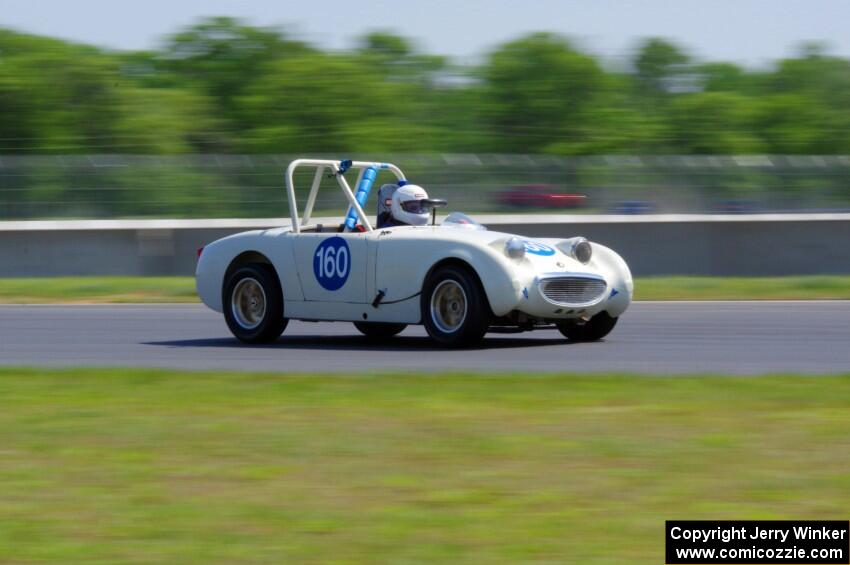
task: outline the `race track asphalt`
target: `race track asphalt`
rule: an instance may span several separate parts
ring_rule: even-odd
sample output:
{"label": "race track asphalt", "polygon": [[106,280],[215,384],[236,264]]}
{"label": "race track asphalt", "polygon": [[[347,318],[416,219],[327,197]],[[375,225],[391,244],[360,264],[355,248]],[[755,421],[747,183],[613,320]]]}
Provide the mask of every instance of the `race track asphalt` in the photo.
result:
{"label": "race track asphalt", "polygon": [[519,334],[489,334],[480,348],[462,351],[445,350],[430,343],[422,327],[410,327],[397,338],[378,344],[368,341],[349,323],[291,323],[277,343],[263,346],[244,346],[232,338],[221,316],[199,305],[0,306],[0,366],[100,366],[292,372],[332,372],[359,373],[400,369],[407,371],[451,370],[455,371],[570,372],[699,373],[755,374],[776,373],[850,373],[850,302],[826,301],[818,302],[635,302],[605,342],[568,344],[555,329]]}

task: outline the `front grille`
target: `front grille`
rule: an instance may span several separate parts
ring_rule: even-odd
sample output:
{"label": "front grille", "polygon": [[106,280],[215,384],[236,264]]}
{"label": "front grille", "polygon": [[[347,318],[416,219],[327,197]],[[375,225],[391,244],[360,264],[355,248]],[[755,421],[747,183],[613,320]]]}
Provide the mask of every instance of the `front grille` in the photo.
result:
{"label": "front grille", "polygon": [[595,302],[602,297],[607,288],[607,283],[601,279],[571,276],[546,279],[541,282],[541,291],[547,299],[558,304],[571,305],[581,305]]}

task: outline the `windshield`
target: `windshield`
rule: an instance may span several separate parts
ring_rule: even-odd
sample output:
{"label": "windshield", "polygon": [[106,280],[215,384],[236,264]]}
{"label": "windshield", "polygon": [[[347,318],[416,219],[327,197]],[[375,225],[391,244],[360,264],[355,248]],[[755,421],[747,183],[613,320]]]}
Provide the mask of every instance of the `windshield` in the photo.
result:
{"label": "windshield", "polygon": [[441,225],[447,227],[455,227],[464,229],[481,230],[486,230],[486,228],[464,213],[458,212],[452,212],[442,221]]}

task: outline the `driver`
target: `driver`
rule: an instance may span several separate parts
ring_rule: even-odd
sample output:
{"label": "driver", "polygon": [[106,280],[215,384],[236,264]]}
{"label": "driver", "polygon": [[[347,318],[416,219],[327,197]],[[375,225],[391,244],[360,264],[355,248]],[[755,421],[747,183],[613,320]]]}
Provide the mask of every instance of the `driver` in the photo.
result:
{"label": "driver", "polygon": [[[425,190],[418,185],[404,184],[393,191],[388,211],[385,205],[377,218],[378,228],[409,225],[416,226],[426,225],[429,220],[429,213],[431,208],[428,204],[428,196]],[[381,193],[383,193],[385,187],[382,187]],[[383,196],[379,192],[379,198]]]}

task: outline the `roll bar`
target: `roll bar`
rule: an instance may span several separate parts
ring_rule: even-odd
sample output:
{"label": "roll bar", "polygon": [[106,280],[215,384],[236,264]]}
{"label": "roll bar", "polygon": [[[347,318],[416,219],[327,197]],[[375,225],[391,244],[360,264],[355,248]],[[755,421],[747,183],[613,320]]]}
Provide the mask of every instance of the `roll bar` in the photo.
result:
{"label": "roll bar", "polygon": [[[403,173],[396,165],[388,163],[369,162],[361,161],[309,159],[296,159],[288,165],[285,176],[285,180],[292,224],[292,231],[299,234],[302,227],[309,223],[323,176],[327,170],[337,181],[350,206],[357,214],[359,220],[366,230],[372,232],[373,228],[356,198],[344,176],[346,170],[357,169],[359,173],[358,180],[355,186],[359,185],[365,170],[369,168],[374,168],[379,172],[383,170],[391,171],[400,182],[406,179]],[[315,166],[316,170],[309,195],[304,210],[303,217],[299,219],[293,179],[296,168],[305,166]]]}

